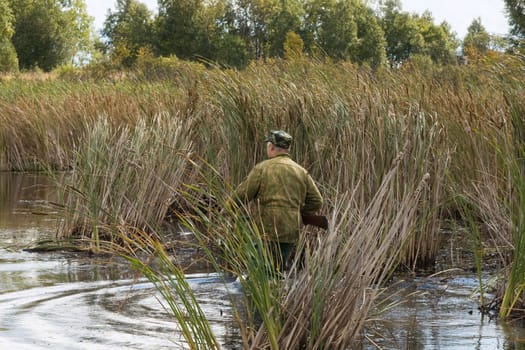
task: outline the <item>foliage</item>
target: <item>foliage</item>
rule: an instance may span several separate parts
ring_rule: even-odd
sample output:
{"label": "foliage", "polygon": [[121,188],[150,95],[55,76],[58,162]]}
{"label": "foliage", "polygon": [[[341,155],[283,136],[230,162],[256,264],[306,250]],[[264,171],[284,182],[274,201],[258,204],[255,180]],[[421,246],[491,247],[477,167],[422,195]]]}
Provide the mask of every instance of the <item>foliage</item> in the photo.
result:
{"label": "foliage", "polygon": [[479,55],[483,55],[487,53],[491,40],[490,36],[482,24],[480,18],[478,18],[473,20],[473,21],[467,29],[467,33],[463,41],[463,50],[465,55],[471,57],[475,57]]}
{"label": "foliage", "polygon": [[428,12],[420,16],[411,14],[401,11],[400,4],[395,1],[386,1],[381,10],[382,26],[385,33],[387,56],[390,62],[394,66],[403,62],[413,54],[428,55],[434,62],[439,63],[447,64],[455,61],[455,50],[459,44],[451,32],[449,25],[445,22],[440,25],[434,25],[432,15]]}
{"label": "foliage", "polygon": [[429,56],[433,62],[440,64],[450,64],[456,62],[456,50],[459,45],[459,41],[457,40],[452,32],[449,24],[445,22],[439,25],[433,24],[433,19],[430,13],[425,13],[418,21],[425,43],[423,50],[419,53]]}
{"label": "foliage", "polygon": [[50,1],[44,0],[11,0],[12,9],[16,20],[12,42],[16,50],[21,69],[32,69],[38,67],[48,72],[60,64],[70,62],[79,51],[88,49],[90,38],[90,20],[83,0],[74,0],[65,2],[57,0]]}
{"label": "foliage", "polygon": [[104,27],[102,33],[108,40],[108,45],[113,48],[113,59],[117,59],[126,67],[130,67],[135,61],[139,53],[139,50],[153,47],[152,36],[153,32],[152,15],[147,6],[136,0],[117,0],[115,13],[110,11],[104,23]]}
{"label": "foliage", "polygon": [[12,11],[9,4],[8,0],[0,0],[0,41],[10,40],[14,32],[13,25],[14,19]]}
{"label": "foliage", "polygon": [[285,59],[296,59],[302,56],[304,48],[304,43],[299,35],[294,32],[288,32],[284,44]]}
{"label": "foliage", "polygon": [[356,50],[352,55],[352,61],[360,63],[366,63],[375,68],[382,66],[386,63],[386,41],[384,37],[384,33],[379,22],[378,18],[374,15],[373,11],[365,6],[362,5],[357,7],[356,15],[357,31],[358,42]]}
{"label": "foliage", "polygon": [[418,52],[424,44],[423,39],[411,17],[408,13],[401,12],[399,5],[393,1],[387,1],[382,10],[382,26],[387,44],[386,50],[388,58],[392,66],[407,59],[414,52]]}
{"label": "foliage", "polygon": [[18,71],[18,60],[16,52],[14,47],[9,40],[2,40],[0,43],[0,72],[14,72]]}
{"label": "foliage", "polygon": [[158,53],[163,56],[175,55],[184,59],[195,58],[203,54],[203,49],[206,44],[206,38],[204,34],[204,28],[200,26],[199,19],[204,7],[203,1],[199,0],[160,0],[158,4],[158,15],[155,21],[155,33]]}
{"label": "foliage", "polygon": [[522,0],[504,0],[506,12],[511,26],[511,33],[523,39],[525,38],[525,5]]}
{"label": "foliage", "polygon": [[16,52],[11,42],[11,38],[14,32],[13,24],[14,20],[14,17],[9,4],[8,0],[0,0],[0,72],[9,72],[18,70],[18,60]]}
{"label": "foliage", "polygon": [[[284,57],[286,36],[290,31],[299,34],[304,44],[304,51],[315,57],[323,56],[339,60],[347,60],[376,67],[382,66],[388,57],[392,63],[400,63],[413,54],[429,55],[435,63],[454,63],[454,53],[457,43],[446,23],[435,25],[429,13],[421,17],[403,13],[394,6],[387,5],[383,17],[379,17],[363,0],[315,0],[299,1],[219,0],[208,2],[197,0],[178,1],[166,0],[159,2],[159,13],[154,19],[152,35],[145,41],[139,39],[142,35],[130,31],[131,23],[135,23],[134,29],[140,27],[139,33],[148,32],[149,25],[144,12],[134,15],[131,9],[136,7],[137,0],[120,0],[117,12],[110,14],[106,22],[105,34],[110,38],[108,45],[117,60],[129,66],[130,62],[122,59],[128,56],[133,62],[139,47],[151,44],[155,55],[166,56],[175,55],[181,59],[203,60],[236,67],[245,67],[250,60],[265,59],[272,57]],[[120,38],[117,42],[113,38],[118,32]]]}
{"label": "foliage", "polygon": [[218,63],[228,67],[245,68],[249,63],[252,57],[248,46],[241,36],[234,34],[225,34],[217,43],[215,55],[213,57]]}
{"label": "foliage", "polygon": [[297,33],[301,31],[301,18],[304,14],[304,11],[300,3],[296,0],[292,0],[288,1],[283,1],[279,3],[274,14],[269,22],[268,29],[269,33],[268,37],[269,43],[269,56],[276,57],[284,57],[285,53],[285,43],[288,38],[288,33],[292,32]]}
{"label": "foliage", "polygon": [[326,56],[340,60],[350,60],[359,64],[367,63],[374,67],[381,66],[386,60],[384,35],[377,18],[371,9],[359,1],[353,0],[332,1],[312,0],[305,3],[306,13],[304,34],[306,38],[306,49],[312,53],[319,47]]}
{"label": "foliage", "polygon": [[[300,35],[304,45],[304,51],[314,57],[326,57],[338,60],[348,60],[378,68],[388,60],[392,66],[397,66],[413,55],[426,55],[439,64],[454,63],[458,43],[446,21],[436,26],[430,12],[420,16],[402,12],[400,2],[390,0],[383,2],[379,13],[374,13],[367,2],[358,0],[318,0],[296,1],[218,0],[210,2],[195,0],[180,1],[161,0],[158,14],[154,17],[144,4],[136,0],[118,0],[115,12],[109,12],[102,32],[107,40],[106,48],[115,64],[132,67],[140,51],[148,50],[155,56],[176,56],[183,59],[202,60],[227,66],[244,67],[253,59],[285,56],[286,33],[293,32]],[[87,15],[84,0],[54,1],[36,0],[2,0],[1,33],[9,33],[1,44],[1,53],[3,70],[12,70],[17,61],[22,69],[40,68],[47,72],[60,65],[73,62],[83,64],[98,55],[94,49],[95,38],[90,27],[92,19]],[[472,27],[464,42],[464,51],[473,57],[473,48],[482,55],[487,46],[485,34]],[[515,25],[515,34],[519,36],[519,4],[507,0],[507,11],[511,20]],[[491,49],[504,50],[509,45],[500,38],[490,37]]]}
{"label": "foliage", "polygon": [[357,42],[357,24],[354,17],[355,2],[351,0],[339,1],[323,1],[311,0],[307,10],[309,21],[307,30],[311,30],[311,37],[317,38],[316,43],[330,57],[338,59],[349,59],[352,51]]}

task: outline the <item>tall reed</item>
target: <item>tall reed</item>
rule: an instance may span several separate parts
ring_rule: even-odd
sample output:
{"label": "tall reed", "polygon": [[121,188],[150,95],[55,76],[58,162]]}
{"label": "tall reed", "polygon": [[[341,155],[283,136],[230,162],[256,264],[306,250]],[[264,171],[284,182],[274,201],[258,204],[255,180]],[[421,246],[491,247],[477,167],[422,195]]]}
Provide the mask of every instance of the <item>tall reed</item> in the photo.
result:
{"label": "tall reed", "polygon": [[[231,189],[216,178],[203,179],[207,190],[200,194],[185,192],[196,205],[197,218],[180,216],[182,221],[194,232],[216,268],[220,270],[226,269],[239,277],[247,298],[246,305],[253,305],[253,309],[238,313],[251,315],[247,326],[242,326],[244,348],[259,349],[300,349],[345,348],[360,341],[362,330],[377,293],[398,261],[406,241],[414,232],[418,203],[429,176],[425,175],[400,197],[396,195],[396,178],[407,153],[401,153],[385,176],[379,190],[366,208],[358,208],[361,202],[356,200],[359,192],[359,185],[351,192],[340,193],[334,200],[331,214],[331,228],[327,233],[303,231],[304,241],[300,244],[306,255],[297,254],[293,270],[282,280],[269,267],[271,263],[270,252],[266,250],[257,221],[250,218],[250,208],[232,206],[228,199]],[[221,211],[200,210],[198,204],[204,193],[211,192],[218,201]],[[255,333],[249,332],[256,324],[259,316],[262,327]],[[348,219],[349,215],[357,215],[356,221]]]}
{"label": "tall reed", "polygon": [[504,294],[502,300],[500,310],[500,316],[507,317],[516,312],[522,311],[525,304],[525,264],[524,260],[525,254],[525,131],[525,108],[516,101],[511,98],[513,131],[510,141],[510,148],[505,154],[508,160],[509,179],[512,183],[511,196],[515,199],[510,204],[509,210],[511,214],[512,231],[513,239],[513,257],[508,276]]}
{"label": "tall reed", "polygon": [[[471,154],[476,154],[474,159],[478,172],[464,179],[460,202],[465,201],[463,217],[468,228],[476,235],[474,253],[479,273],[483,270],[483,250],[495,251],[499,259],[499,264],[502,268],[501,273],[505,275],[505,287],[496,289],[496,298],[492,304],[499,308],[499,316],[506,317],[520,314],[524,300],[523,284],[524,268],[522,263],[524,251],[523,241],[524,181],[523,183],[524,170],[523,159],[525,146],[523,132],[525,125],[523,121],[523,111],[520,100],[524,97],[512,91],[506,91],[506,103],[510,110],[510,115],[501,117],[500,123],[480,124],[477,129],[470,132],[462,147],[473,147]],[[483,289],[483,284],[480,278],[480,288]]]}
{"label": "tall reed", "polygon": [[165,248],[163,242],[159,240],[157,236],[134,228],[126,227],[114,227],[122,241],[117,244],[104,244],[104,250],[113,254],[119,254],[128,260],[135,269],[152,282],[162,296],[162,303],[167,303],[167,307],[176,320],[179,327],[179,331],[185,341],[185,346],[192,350],[222,349],[214,333],[208,320],[187,280],[183,267],[174,263],[172,257]]}
{"label": "tall reed", "polygon": [[[159,62],[159,69],[148,78],[146,72],[156,69],[151,61],[140,71],[93,73],[100,81],[80,76],[72,80],[52,78],[41,81],[4,81],[0,95],[0,163],[7,169],[27,169],[42,165],[60,169],[74,168],[95,125],[102,119],[115,130],[135,127],[137,120],[167,114],[184,123],[193,151],[208,161],[231,183],[238,183],[263,155],[258,143],[270,128],[287,129],[295,138],[293,157],[307,168],[332,197],[337,191],[346,190],[361,182],[359,200],[367,204],[377,191],[390,164],[409,138],[411,154],[398,176],[399,195],[403,194],[406,179],[415,179],[428,172],[431,176],[420,203],[418,233],[406,247],[406,265],[413,267],[420,263],[430,264],[440,244],[441,218],[454,214],[454,195],[465,191],[473,192],[472,185],[484,181],[494,184],[494,191],[502,186],[497,177],[501,164],[495,164],[487,141],[497,137],[498,128],[505,128],[511,108],[505,101],[505,91],[516,92],[524,86],[519,77],[523,69],[523,61],[508,57],[492,63],[479,63],[462,67],[436,67],[421,69],[414,65],[392,70],[372,70],[347,63],[321,63],[304,60],[255,62],[242,71],[209,69],[175,60]],[[487,205],[497,208],[498,202],[491,199]],[[340,163],[345,163],[344,170],[336,171]],[[484,137],[471,137],[477,132]]]}
{"label": "tall reed", "polygon": [[175,190],[184,178],[186,171],[186,155],[192,150],[188,132],[183,121],[172,115],[158,115],[151,119],[139,118],[134,126],[111,126],[106,119],[101,119],[94,124],[85,141],[79,148],[70,180],[64,187],[66,191],[66,214],[58,235],[64,237],[74,233],[78,236],[90,237],[98,244],[101,235],[108,234],[105,239],[111,239],[111,226],[129,226],[148,231],[158,229],[175,194]]}

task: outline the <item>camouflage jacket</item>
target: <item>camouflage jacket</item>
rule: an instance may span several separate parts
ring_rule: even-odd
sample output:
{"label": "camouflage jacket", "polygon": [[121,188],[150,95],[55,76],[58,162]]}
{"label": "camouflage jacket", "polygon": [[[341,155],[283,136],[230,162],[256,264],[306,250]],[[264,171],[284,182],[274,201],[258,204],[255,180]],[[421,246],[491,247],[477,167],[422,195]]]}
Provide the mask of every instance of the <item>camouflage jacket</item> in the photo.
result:
{"label": "camouflage jacket", "polygon": [[253,200],[257,202],[264,232],[267,239],[281,242],[292,243],[297,242],[302,222],[301,213],[312,214],[321,208],[323,200],[319,191],[313,180],[306,170],[294,161],[286,154],[281,154],[257,164],[248,175],[246,179],[237,187],[235,194],[238,200],[245,203]]}

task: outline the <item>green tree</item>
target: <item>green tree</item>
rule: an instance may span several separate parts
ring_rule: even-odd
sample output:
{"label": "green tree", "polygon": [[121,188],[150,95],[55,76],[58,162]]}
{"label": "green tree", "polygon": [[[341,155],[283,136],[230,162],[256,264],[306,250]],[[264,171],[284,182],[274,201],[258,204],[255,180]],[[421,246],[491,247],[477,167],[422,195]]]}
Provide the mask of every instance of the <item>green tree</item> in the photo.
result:
{"label": "green tree", "polygon": [[116,8],[114,12],[109,12],[104,23],[102,33],[107,39],[107,44],[110,51],[126,66],[130,66],[135,62],[141,48],[153,48],[152,34],[153,26],[152,14],[149,10],[146,5],[136,0],[117,0]]}
{"label": "green tree", "polygon": [[357,24],[354,19],[354,0],[308,0],[304,5],[305,12],[302,37],[305,44],[305,49],[309,52],[315,54],[320,50],[327,56],[337,59],[349,59],[352,52],[353,47],[357,42]]}
{"label": "green tree", "polygon": [[491,37],[482,24],[480,18],[477,18],[472,21],[467,30],[467,33],[463,41],[463,51],[465,55],[470,56],[477,56],[478,54],[483,55],[487,53],[490,47],[491,41]]}
{"label": "green tree", "polygon": [[[85,0],[60,0],[62,7],[62,14],[64,17],[64,21],[71,27],[66,30],[66,37],[69,43],[68,56],[71,55],[66,60],[70,60],[71,59],[77,63],[83,64],[84,56],[90,57],[96,52],[95,45],[99,39],[93,28],[93,18],[88,14]],[[85,61],[89,61],[88,57]]]}
{"label": "green tree", "polygon": [[302,56],[304,48],[304,43],[300,36],[294,32],[291,31],[287,33],[286,38],[284,44],[285,58],[292,60],[300,58]]}
{"label": "green tree", "polygon": [[269,36],[270,50],[269,54],[272,56],[285,57],[285,49],[284,44],[290,32],[299,32],[301,28],[301,18],[304,12],[300,3],[296,0],[281,0],[269,23]]}
{"label": "green tree", "polygon": [[306,51],[317,55],[317,47],[326,55],[332,58],[340,60],[351,60],[357,63],[367,63],[375,67],[383,64],[386,60],[385,41],[383,31],[376,15],[363,1],[357,0],[308,0],[305,4],[305,11],[302,35]]}
{"label": "green tree", "polygon": [[218,63],[229,66],[240,68],[245,67],[253,57],[244,39],[240,35],[233,33],[223,33],[223,35],[216,41],[214,45],[216,49],[214,58]]}
{"label": "green tree", "polygon": [[391,65],[396,65],[408,59],[413,53],[422,51],[425,43],[423,36],[420,32],[416,22],[415,22],[410,14],[401,11],[401,7],[399,1],[386,1],[381,8],[381,25],[385,35],[387,57]]}
{"label": "green tree", "polygon": [[329,56],[338,59],[347,59],[351,58],[352,51],[357,42],[357,24],[354,18],[353,0],[341,0],[328,7],[321,20],[320,27],[318,34],[319,39],[318,44]]}
{"label": "green tree", "polygon": [[225,65],[240,68],[246,66],[253,57],[253,53],[250,49],[249,38],[243,37],[239,28],[238,21],[238,14],[236,10],[236,4],[229,0],[217,4],[215,20],[215,31],[210,40],[213,53],[209,55],[215,61]]}
{"label": "green tree", "polygon": [[449,64],[456,61],[456,50],[460,44],[452,32],[450,25],[446,22],[436,25],[430,12],[425,12],[422,17],[416,16],[414,18],[418,24],[419,31],[423,37],[424,45],[420,52],[413,52],[416,54],[421,54],[429,56],[434,63],[443,64]]}
{"label": "green tree", "polygon": [[214,2],[209,2],[202,12],[198,22],[203,34],[203,47],[202,56],[209,60],[213,61],[226,66],[230,66],[241,68],[247,65],[252,57],[247,42],[241,35],[238,28],[237,17],[234,3],[228,0],[218,0]]}
{"label": "green tree", "polygon": [[386,44],[386,50],[388,59],[392,65],[396,65],[406,61],[411,55],[427,55],[436,63],[450,63],[455,61],[455,51],[458,46],[458,42],[451,30],[449,25],[445,22],[439,25],[434,24],[433,16],[427,11],[422,16],[412,15],[401,10],[400,2],[391,0],[385,2],[382,6],[380,14],[381,18],[381,25],[385,34]]}
{"label": "green tree", "polygon": [[4,39],[10,40],[14,32],[13,26],[14,18],[10,5],[8,0],[0,0],[0,40],[6,40]]}
{"label": "green tree", "polygon": [[15,49],[11,42],[14,31],[13,25],[14,17],[8,2],[7,0],[0,0],[0,72],[8,72],[18,70],[18,61]]}
{"label": "green tree", "polygon": [[88,16],[84,0],[9,0],[15,17],[15,30],[12,40],[18,56],[20,68],[27,69],[38,67],[45,71],[49,71],[61,64],[72,62],[78,52],[89,50],[91,35],[91,25],[92,19]]}
{"label": "green tree", "polygon": [[386,62],[386,42],[384,33],[377,17],[369,7],[362,5],[356,7],[355,17],[357,26],[357,35],[358,41],[351,56],[353,61],[359,63],[367,63],[375,68],[385,64]]}
{"label": "green tree", "polygon": [[515,35],[522,39],[525,39],[525,2],[522,0],[505,0],[505,6],[506,12],[511,28],[511,34]]}
{"label": "green tree", "polygon": [[158,0],[158,15],[155,21],[155,27],[157,43],[156,46],[158,54],[164,56],[175,55],[180,58],[190,59],[201,55],[206,46],[206,36],[204,30],[200,25],[200,21],[204,7],[202,0]]}
{"label": "green tree", "polygon": [[253,53],[254,58],[258,59],[268,57],[269,55],[271,24],[271,21],[278,22],[278,14],[281,8],[279,0],[238,0],[234,5],[236,9],[236,19],[238,24],[239,32],[246,42]]}
{"label": "green tree", "polygon": [[317,53],[316,41],[318,37],[319,27],[321,20],[324,16],[327,9],[323,4],[324,0],[306,0],[303,5],[304,12],[304,16],[302,20],[302,28],[299,33],[303,41],[304,45],[304,50],[309,53]]}

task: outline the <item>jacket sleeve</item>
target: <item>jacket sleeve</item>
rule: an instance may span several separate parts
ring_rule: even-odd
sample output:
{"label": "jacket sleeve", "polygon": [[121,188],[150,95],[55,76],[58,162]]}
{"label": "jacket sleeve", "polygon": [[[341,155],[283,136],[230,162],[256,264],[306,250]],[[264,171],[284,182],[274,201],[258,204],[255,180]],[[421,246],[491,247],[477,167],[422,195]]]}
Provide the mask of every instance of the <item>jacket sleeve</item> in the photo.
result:
{"label": "jacket sleeve", "polygon": [[304,206],[301,211],[304,214],[312,214],[319,210],[323,204],[323,200],[320,192],[318,188],[313,180],[309,174],[307,174],[307,189]]}
{"label": "jacket sleeve", "polygon": [[236,189],[234,195],[235,200],[239,203],[247,203],[252,200],[256,198],[259,191],[261,179],[261,171],[260,167],[256,167],[252,169],[246,178]]}

